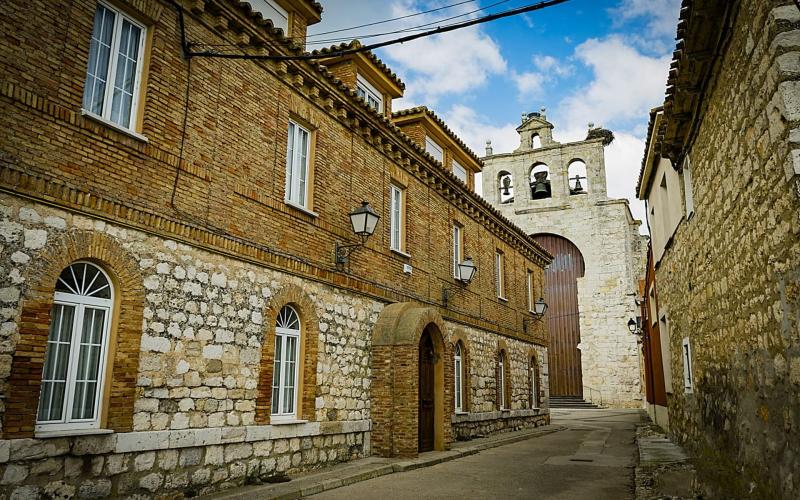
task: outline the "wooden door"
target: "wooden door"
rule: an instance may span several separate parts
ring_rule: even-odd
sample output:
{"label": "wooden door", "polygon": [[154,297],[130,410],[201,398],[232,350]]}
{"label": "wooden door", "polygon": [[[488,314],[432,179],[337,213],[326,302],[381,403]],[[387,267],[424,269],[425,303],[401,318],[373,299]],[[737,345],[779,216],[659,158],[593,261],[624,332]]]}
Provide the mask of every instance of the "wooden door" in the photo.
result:
{"label": "wooden door", "polygon": [[424,331],[420,340],[419,349],[419,411],[418,436],[419,452],[432,451],[434,447],[434,353],[432,340],[430,334],[426,331]]}
{"label": "wooden door", "polygon": [[545,295],[548,307],[545,318],[548,322],[550,341],[548,352],[550,392],[550,396],[573,396],[582,397],[582,389],[581,352],[577,347],[580,342],[580,330],[577,285],[577,278],[583,277],[585,270],[584,260],[578,248],[570,241],[560,236],[549,234],[539,234],[532,237],[555,258],[545,272]]}

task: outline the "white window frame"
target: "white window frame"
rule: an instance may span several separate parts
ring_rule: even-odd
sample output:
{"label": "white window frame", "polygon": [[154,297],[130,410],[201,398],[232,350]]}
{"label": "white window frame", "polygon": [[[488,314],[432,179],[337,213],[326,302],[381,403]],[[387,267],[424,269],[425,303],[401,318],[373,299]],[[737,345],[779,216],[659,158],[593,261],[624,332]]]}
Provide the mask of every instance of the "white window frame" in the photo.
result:
{"label": "white window frame", "polygon": [[285,36],[289,36],[288,30],[289,22],[289,13],[273,0],[249,0],[253,9],[261,13],[263,18],[271,21],[274,27],[282,29],[284,32]]}
{"label": "white window frame", "polygon": [[381,92],[373,85],[361,75],[357,74],[356,78],[357,94],[368,103],[368,105],[380,113],[383,113],[383,98]]}
{"label": "white window frame", "polygon": [[[311,210],[309,196],[309,189],[311,177],[310,155],[311,151],[312,131],[292,120],[289,120],[287,140],[285,203],[307,210]],[[300,134],[305,134],[306,138],[305,148],[298,147]]]}
{"label": "white window frame", "polygon": [[468,176],[466,168],[464,167],[454,159],[452,161],[452,166],[453,174],[459,179],[466,184],[468,183]]}
{"label": "white window frame", "polygon": [[390,249],[401,253],[405,252],[405,246],[404,242],[405,238],[404,217],[405,205],[405,190],[401,187],[394,184],[390,184]]}
{"label": "white window frame", "polygon": [[[53,304],[63,306],[75,308],[71,336],[64,395],[62,419],[55,421],[39,421],[39,407],[37,406],[35,433],[59,433],[63,431],[87,431],[99,429],[102,412],[102,398],[104,394],[111,320],[114,298],[114,290],[112,281],[102,268],[89,262],[83,261],[72,262],[69,267],[79,264],[87,264],[98,270],[107,280],[111,298],[106,299],[58,291],[54,292]],[[104,311],[104,321],[98,365],[97,384],[95,391],[94,417],[90,419],[75,419],[71,417],[74,401],[74,393],[76,385],[77,369],[79,362],[83,320],[87,307]],[[50,349],[49,334],[47,349]]]}
{"label": "white window frame", "polygon": [[533,273],[531,270],[527,270],[526,279],[527,298],[528,308],[529,312],[535,312],[534,306],[534,302],[533,295],[534,297],[533,288],[534,282],[533,277]]}
{"label": "white window frame", "polygon": [[459,265],[463,262],[464,258],[463,243],[463,228],[457,223],[453,225],[453,277],[456,279],[460,279],[460,269]]}
{"label": "white window frame", "polygon": [[532,357],[530,365],[530,373],[531,393],[532,401],[531,399],[532,409],[538,409],[539,407],[537,371],[537,362],[536,357]]}
{"label": "white window frame", "polygon": [[500,351],[498,358],[498,376],[499,398],[499,410],[506,410],[506,395],[505,386],[506,382],[505,377],[505,359],[504,352]]}
{"label": "white window frame", "polygon": [[444,148],[437,142],[428,136],[426,136],[425,141],[425,151],[432,156],[438,161],[442,164],[444,161]]}
{"label": "white window frame", "polygon": [[[274,379],[271,383],[270,423],[290,421],[296,421],[298,413],[300,374],[300,366],[303,362],[300,358],[301,350],[301,333],[300,324],[297,329],[275,327],[275,346],[273,365],[273,379],[276,372],[276,364],[278,364],[278,411],[274,413]],[[288,352],[286,348],[289,338],[296,338],[294,353],[295,363],[293,377],[293,392],[291,399],[293,406],[291,411],[287,411],[284,405],[287,387],[286,372],[283,368],[288,358]],[[287,305],[283,307],[293,310],[299,324],[301,315],[292,307]],[[279,341],[281,343],[280,360],[277,354]]]}
{"label": "white window frame", "polygon": [[505,294],[504,266],[504,254],[500,250],[496,250],[495,255],[495,270],[496,290],[498,299],[507,300]]}
{"label": "white window frame", "polygon": [[683,373],[684,371],[684,385],[685,393],[689,394],[693,394],[694,376],[692,362],[692,352],[689,338],[685,337],[682,341]]}
{"label": "white window frame", "polygon": [[[114,24],[109,53],[108,69],[105,78],[106,85],[103,98],[102,111],[98,114],[82,106],[82,113],[99,119],[122,129],[134,132],[138,121],[141,89],[142,74],[144,63],[144,50],[148,31],[146,26],[127,15],[122,11],[105,2],[98,1],[95,11],[102,7],[114,13]],[[112,120],[111,114],[113,106],[113,97],[116,80],[116,73],[119,56],[119,45],[120,35],[124,20],[141,30],[137,52],[137,62],[131,99],[131,108],[127,126]],[[87,90],[86,81],[84,79],[84,93],[81,100],[85,99]],[[87,59],[86,77],[88,77],[89,63]],[[94,32],[94,23],[92,28]]]}
{"label": "white window frame", "polygon": [[461,342],[457,342],[454,351],[454,397],[455,411],[462,414],[463,410],[463,354],[461,344]]}

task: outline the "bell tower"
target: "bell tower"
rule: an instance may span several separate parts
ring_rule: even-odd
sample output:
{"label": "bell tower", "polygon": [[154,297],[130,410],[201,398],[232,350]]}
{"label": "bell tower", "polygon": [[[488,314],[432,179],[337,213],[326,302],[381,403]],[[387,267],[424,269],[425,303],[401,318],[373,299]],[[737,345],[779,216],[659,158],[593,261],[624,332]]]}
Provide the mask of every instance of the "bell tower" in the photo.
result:
{"label": "bell tower", "polygon": [[640,221],[633,219],[626,199],[609,199],[606,188],[604,147],[613,141],[613,133],[590,123],[584,140],[563,143],[553,140],[553,124],[547,121],[545,109],[524,113],[516,130],[520,139],[519,147],[510,152],[503,152],[487,147],[483,171],[483,197],[555,257],[545,276],[545,301],[551,306],[544,318],[550,333],[549,367],[551,396],[584,398],[617,407],[639,407],[641,399],[638,371],[639,367],[636,340],[626,328],[628,318],[637,316],[637,307],[633,299],[638,291],[638,279],[644,268],[645,238],[639,235]]}

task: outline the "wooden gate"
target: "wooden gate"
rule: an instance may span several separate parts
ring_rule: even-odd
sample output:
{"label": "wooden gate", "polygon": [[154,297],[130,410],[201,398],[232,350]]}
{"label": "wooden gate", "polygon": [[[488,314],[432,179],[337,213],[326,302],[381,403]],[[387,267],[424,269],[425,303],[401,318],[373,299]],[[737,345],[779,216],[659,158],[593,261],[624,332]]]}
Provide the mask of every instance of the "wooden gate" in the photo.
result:
{"label": "wooden gate", "polygon": [[545,296],[549,307],[546,314],[550,337],[550,344],[548,349],[550,396],[582,396],[581,352],[577,347],[580,342],[580,331],[577,286],[577,278],[584,276],[585,268],[584,260],[578,248],[570,241],[560,236],[549,234],[537,234],[532,237],[555,257],[545,272]]}

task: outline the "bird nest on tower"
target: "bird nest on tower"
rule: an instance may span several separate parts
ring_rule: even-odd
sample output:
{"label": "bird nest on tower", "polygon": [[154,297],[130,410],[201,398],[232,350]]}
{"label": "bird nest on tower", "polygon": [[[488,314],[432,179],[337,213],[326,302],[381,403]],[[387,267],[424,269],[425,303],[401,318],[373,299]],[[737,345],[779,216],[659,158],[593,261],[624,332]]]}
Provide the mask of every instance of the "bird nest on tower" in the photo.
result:
{"label": "bird nest on tower", "polygon": [[614,141],[614,136],[613,132],[607,129],[600,127],[589,129],[586,140],[598,139],[599,138],[603,139],[603,145],[606,146],[610,145]]}

